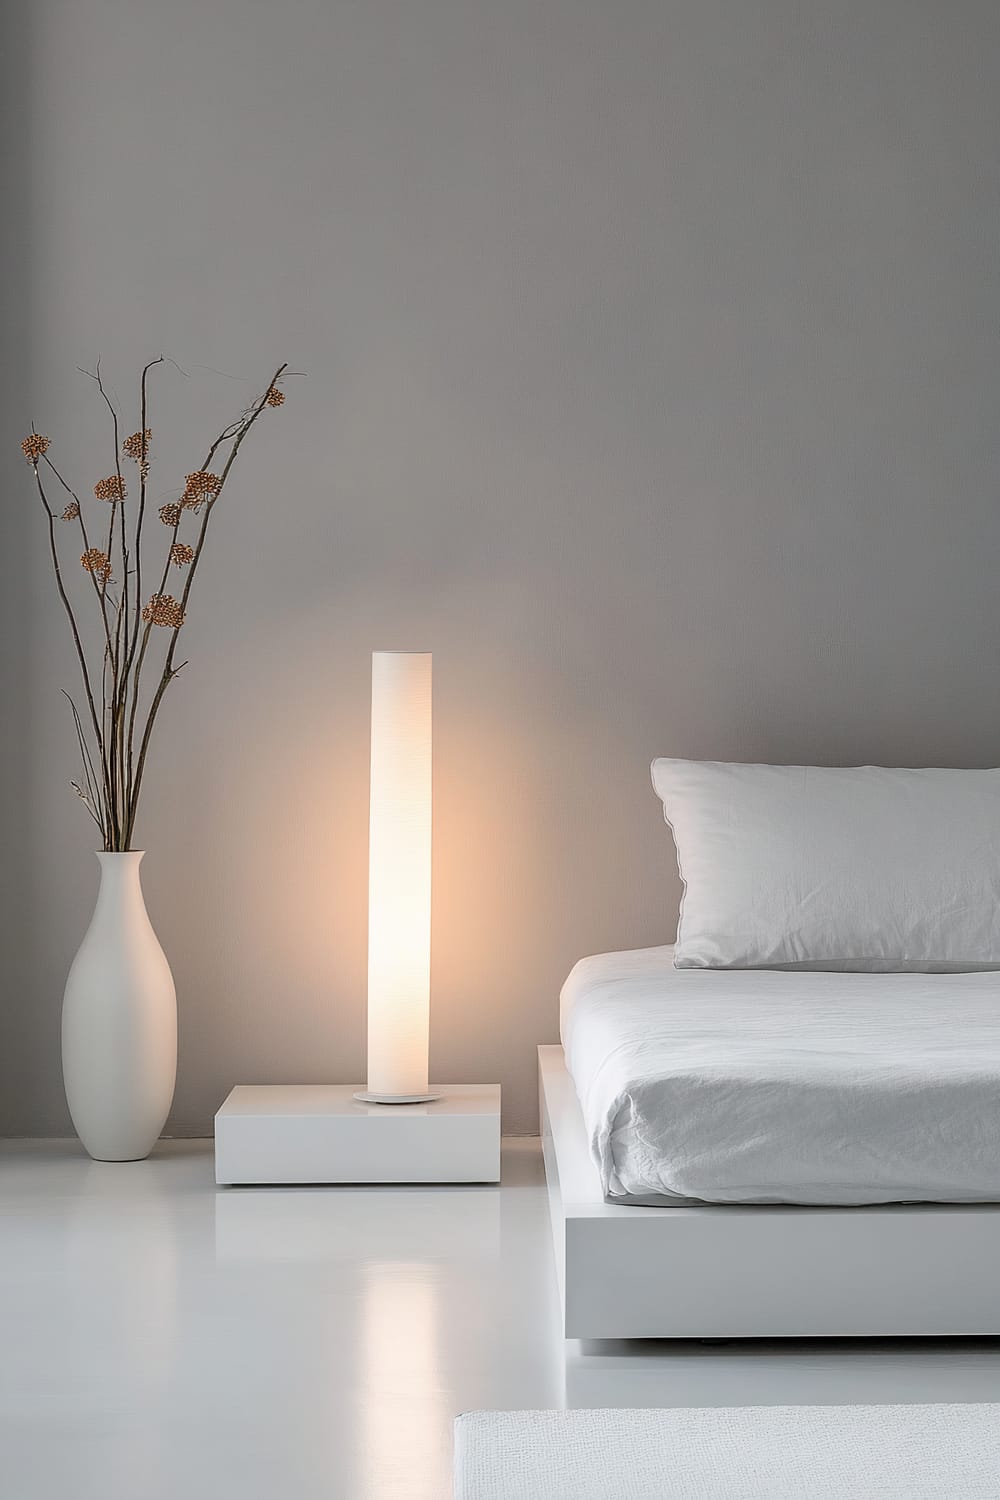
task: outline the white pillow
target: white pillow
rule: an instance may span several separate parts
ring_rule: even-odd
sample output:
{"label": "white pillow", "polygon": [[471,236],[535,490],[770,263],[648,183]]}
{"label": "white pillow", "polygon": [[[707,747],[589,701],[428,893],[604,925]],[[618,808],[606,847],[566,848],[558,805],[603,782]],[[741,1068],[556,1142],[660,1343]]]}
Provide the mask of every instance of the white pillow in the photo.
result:
{"label": "white pillow", "polygon": [[684,889],[675,956],[676,967],[755,968],[944,972],[1000,968],[1000,770],[837,768],[757,765],[658,759],[652,763],[653,784],[673,832]]}

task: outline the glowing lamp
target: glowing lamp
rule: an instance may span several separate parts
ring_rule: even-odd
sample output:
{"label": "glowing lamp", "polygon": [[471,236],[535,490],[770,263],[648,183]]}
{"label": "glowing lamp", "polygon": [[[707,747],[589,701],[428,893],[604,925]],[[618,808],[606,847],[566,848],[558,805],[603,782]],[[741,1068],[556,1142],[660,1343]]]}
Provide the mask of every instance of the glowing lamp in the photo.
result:
{"label": "glowing lamp", "polygon": [[236,1085],[215,1116],[216,1181],[220,1184],[411,1183],[498,1182],[500,1175],[500,1089],[498,1084],[442,1084],[431,1094],[428,1087],[431,885],[431,654],[374,652],[372,677],[367,1090],[358,1094],[353,1084]]}
{"label": "glowing lamp", "polygon": [[372,667],[369,881],[367,1091],[356,1096],[365,1102],[407,1104],[441,1097],[428,1091],[431,895],[432,743],[432,658],[429,652],[373,652]]}

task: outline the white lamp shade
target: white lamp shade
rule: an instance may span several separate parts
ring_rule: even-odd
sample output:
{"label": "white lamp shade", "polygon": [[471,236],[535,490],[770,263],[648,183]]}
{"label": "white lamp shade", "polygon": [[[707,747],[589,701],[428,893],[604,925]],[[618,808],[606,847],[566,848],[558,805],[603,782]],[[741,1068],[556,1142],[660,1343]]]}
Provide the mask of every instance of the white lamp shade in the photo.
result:
{"label": "white lamp shade", "polygon": [[432,737],[432,659],[430,653],[374,652],[372,660],[371,775],[370,800],[368,1011],[368,1096],[387,1102],[400,1102],[428,1096],[431,888]]}

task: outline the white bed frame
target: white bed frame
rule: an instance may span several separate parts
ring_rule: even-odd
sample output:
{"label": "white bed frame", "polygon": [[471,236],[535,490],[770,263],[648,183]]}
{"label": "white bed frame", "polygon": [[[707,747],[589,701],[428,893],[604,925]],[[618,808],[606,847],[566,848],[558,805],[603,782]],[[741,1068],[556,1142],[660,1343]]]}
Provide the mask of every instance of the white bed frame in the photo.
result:
{"label": "white bed frame", "polygon": [[567,1337],[587,1339],[1000,1335],[1000,1205],[907,1205],[821,1208],[772,1206],[632,1207],[607,1204],[590,1153],[578,1099],[559,1045],[539,1047],[541,1127],[552,1231]]}

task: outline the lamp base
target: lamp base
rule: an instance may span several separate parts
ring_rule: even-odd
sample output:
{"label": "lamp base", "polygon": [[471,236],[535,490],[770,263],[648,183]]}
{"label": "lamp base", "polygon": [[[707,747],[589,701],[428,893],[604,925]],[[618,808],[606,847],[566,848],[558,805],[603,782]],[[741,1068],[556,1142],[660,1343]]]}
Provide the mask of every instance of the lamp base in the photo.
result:
{"label": "lamp base", "polygon": [[500,1180],[500,1087],[494,1084],[438,1085],[439,1098],[407,1109],[364,1102],[365,1094],[353,1085],[238,1085],[215,1115],[216,1181],[220,1184],[492,1183]]}
{"label": "lamp base", "polygon": [[353,1094],[353,1098],[357,1101],[363,1103],[389,1105],[405,1105],[434,1102],[442,1097],[440,1093],[430,1093],[407,1095],[391,1095],[366,1091],[358,1091]]}

